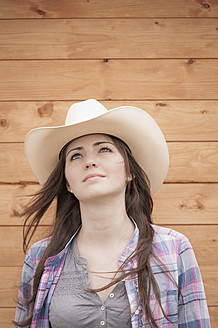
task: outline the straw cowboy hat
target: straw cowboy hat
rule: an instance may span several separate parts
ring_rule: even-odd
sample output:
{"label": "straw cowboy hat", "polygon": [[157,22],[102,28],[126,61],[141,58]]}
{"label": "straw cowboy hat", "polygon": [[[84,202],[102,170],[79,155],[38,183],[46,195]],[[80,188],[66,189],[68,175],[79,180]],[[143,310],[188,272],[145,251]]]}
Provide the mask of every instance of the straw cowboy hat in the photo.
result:
{"label": "straw cowboy hat", "polygon": [[65,125],[53,127],[44,127],[31,130],[27,135],[25,139],[25,152],[30,168],[40,184],[44,183],[58,163],[59,158],[59,154],[64,145],[71,140],[81,136],[96,133],[109,134],[117,137],[123,140],[130,148],[135,159],[143,169],[149,178],[151,185],[151,193],[153,194],[159,189],[165,178],[168,170],[169,162],[169,155],[167,145],[164,137],[160,129],[154,120],[143,110],[139,108],[131,106],[123,106],[108,110],[100,103],[94,99],[89,99],[85,101],[73,104],[69,110],[66,118]]}

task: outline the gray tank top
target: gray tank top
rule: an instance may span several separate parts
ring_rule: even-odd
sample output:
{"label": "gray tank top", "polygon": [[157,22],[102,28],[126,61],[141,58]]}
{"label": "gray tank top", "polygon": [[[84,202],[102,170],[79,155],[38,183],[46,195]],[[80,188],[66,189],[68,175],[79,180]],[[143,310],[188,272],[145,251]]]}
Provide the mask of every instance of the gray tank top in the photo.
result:
{"label": "gray tank top", "polygon": [[49,320],[52,328],[95,328],[99,327],[116,328],[131,328],[131,315],[128,298],[124,282],[120,280],[103,304],[97,293],[88,292],[84,289],[91,288],[89,281],[89,275],[87,269],[87,260],[79,256],[76,245],[76,237],[70,246],[65,263],[64,267],[60,276],[52,297],[49,312]]}

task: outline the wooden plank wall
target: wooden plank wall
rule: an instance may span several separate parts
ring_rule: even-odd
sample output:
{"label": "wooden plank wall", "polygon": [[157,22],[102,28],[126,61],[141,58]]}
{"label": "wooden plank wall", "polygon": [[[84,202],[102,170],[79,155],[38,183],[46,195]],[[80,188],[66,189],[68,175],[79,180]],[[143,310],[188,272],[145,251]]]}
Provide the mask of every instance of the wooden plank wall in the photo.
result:
{"label": "wooden plank wall", "polygon": [[[23,151],[23,142],[26,132],[35,127],[61,124],[71,103],[89,98],[95,98],[101,101],[109,108],[128,104],[141,107],[149,112],[160,125],[166,137],[170,152],[170,169],[165,183],[155,196],[154,223],[171,227],[185,234],[190,240],[194,248],[204,280],[209,309],[213,328],[217,327],[218,317],[218,220],[217,216],[218,178],[218,119],[218,0],[212,0],[118,0],[86,0],[38,1],[0,0],[0,125],[1,129],[0,150],[0,192],[1,196],[0,239],[0,328],[12,327],[11,322],[14,316],[15,303],[24,255],[22,251],[22,221],[19,215],[31,193],[38,189],[38,184],[29,169]],[[41,238],[51,221],[52,211],[44,220],[34,240]]]}

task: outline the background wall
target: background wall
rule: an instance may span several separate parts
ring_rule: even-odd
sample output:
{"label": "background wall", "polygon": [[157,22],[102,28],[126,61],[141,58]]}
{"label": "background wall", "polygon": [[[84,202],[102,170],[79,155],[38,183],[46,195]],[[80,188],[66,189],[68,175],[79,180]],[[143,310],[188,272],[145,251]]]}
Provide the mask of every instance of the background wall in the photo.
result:
{"label": "background wall", "polygon": [[[26,132],[37,126],[58,125],[63,123],[67,110],[72,102],[93,98],[100,100],[106,107],[111,108],[121,105],[133,105],[141,107],[150,113],[162,128],[168,143],[170,154],[170,168],[166,181],[155,197],[154,221],[158,224],[173,228],[185,234],[192,242],[203,277],[213,328],[217,327],[218,317],[218,300],[217,296],[218,278],[218,220],[217,216],[218,176],[218,120],[218,0],[212,0],[125,0],[92,0],[32,1],[0,0],[0,124],[1,130],[0,155],[0,209],[0,328],[12,327],[11,321],[14,317],[15,302],[24,256],[22,249],[22,221],[20,214],[28,198],[25,196],[38,190],[38,185],[27,164],[23,150],[23,143]],[[50,214],[44,220],[34,240],[41,238],[51,222]]]}

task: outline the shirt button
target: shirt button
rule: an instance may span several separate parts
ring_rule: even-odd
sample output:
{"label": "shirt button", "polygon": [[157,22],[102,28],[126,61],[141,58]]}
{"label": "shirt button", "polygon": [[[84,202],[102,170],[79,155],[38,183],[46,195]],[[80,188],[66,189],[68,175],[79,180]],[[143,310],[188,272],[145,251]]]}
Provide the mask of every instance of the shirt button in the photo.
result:
{"label": "shirt button", "polygon": [[102,312],[103,311],[105,310],[105,306],[103,304],[101,307]]}
{"label": "shirt button", "polygon": [[110,293],[109,297],[112,298],[114,297],[114,293]]}
{"label": "shirt button", "polygon": [[105,325],[105,321],[102,320],[100,323],[101,326],[104,326]]}

